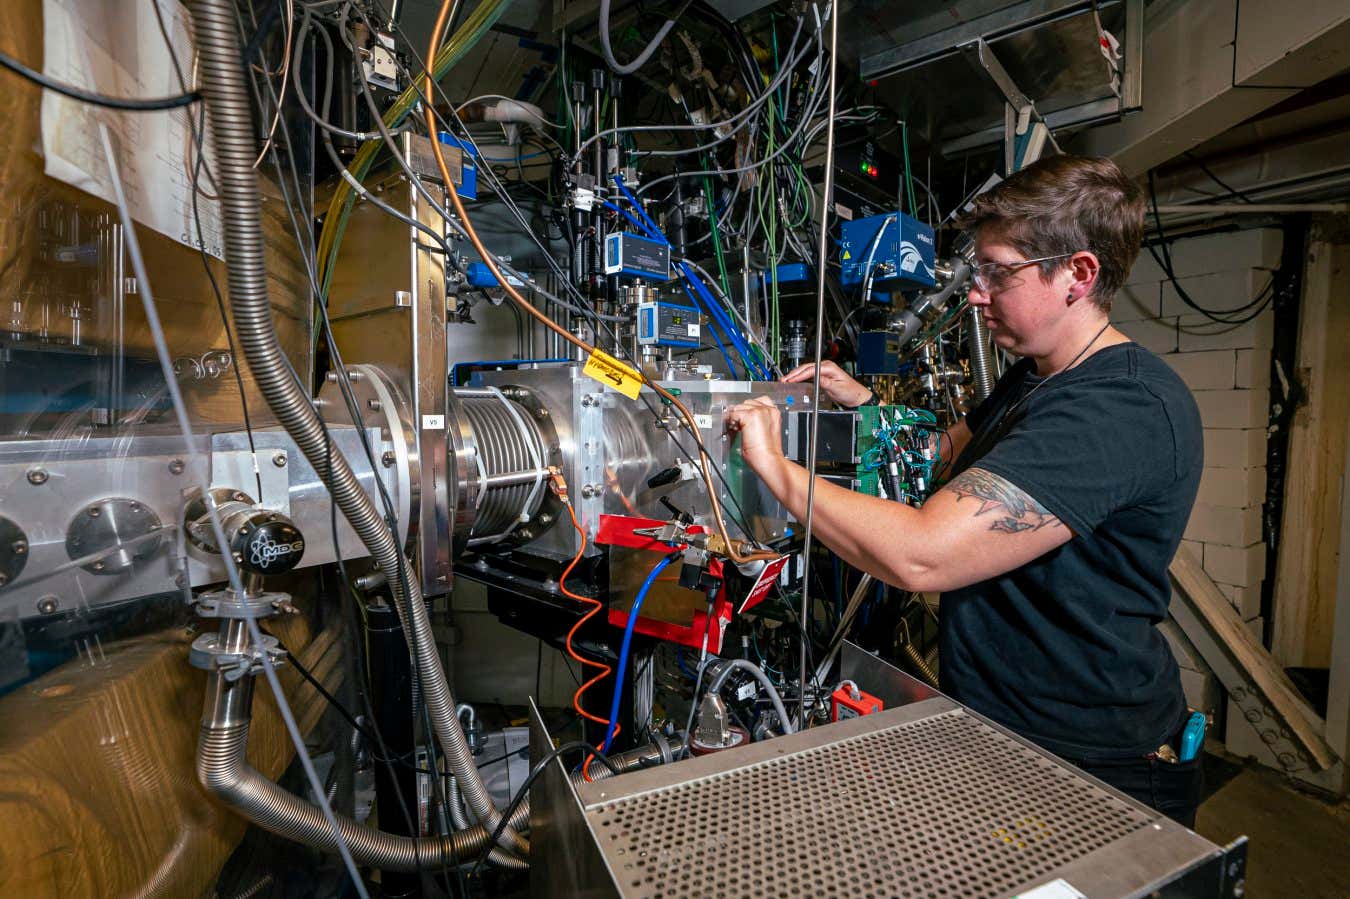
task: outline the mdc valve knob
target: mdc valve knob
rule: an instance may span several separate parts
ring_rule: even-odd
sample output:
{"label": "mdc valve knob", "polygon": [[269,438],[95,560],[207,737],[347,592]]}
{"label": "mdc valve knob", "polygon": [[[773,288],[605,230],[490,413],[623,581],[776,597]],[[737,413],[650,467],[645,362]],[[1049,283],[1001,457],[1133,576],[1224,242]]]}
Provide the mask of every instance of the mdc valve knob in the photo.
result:
{"label": "mdc valve knob", "polygon": [[292,523],[276,513],[259,510],[236,529],[230,539],[230,549],[241,569],[247,572],[260,575],[272,575],[286,572],[296,567],[301,560],[305,546],[302,535]]}
{"label": "mdc valve knob", "polygon": [[[244,573],[258,575],[273,575],[290,571],[300,563],[305,547],[304,538],[294,523],[281,513],[258,507],[245,493],[225,488],[215,488],[210,494],[218,513],[227,551]],[[221,552],[204,498],[199,495],[190,500],[184,511],[188,541],[210,554]]]}

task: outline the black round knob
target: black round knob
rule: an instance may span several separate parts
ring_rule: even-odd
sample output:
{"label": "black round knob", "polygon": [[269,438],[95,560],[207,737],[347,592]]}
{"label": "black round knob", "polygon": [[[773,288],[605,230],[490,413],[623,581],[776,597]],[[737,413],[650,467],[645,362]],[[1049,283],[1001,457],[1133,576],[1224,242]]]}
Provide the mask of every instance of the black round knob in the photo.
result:
{"label": "black round knob", "polygon": [[296,567],[301,560],[305,546],[303,537],[298,529],[289,521],[271,513],[260,513],[237,530],[232,538],[230,549],[242,570],[250,573],[262,575],[272,575],[286,572]]}

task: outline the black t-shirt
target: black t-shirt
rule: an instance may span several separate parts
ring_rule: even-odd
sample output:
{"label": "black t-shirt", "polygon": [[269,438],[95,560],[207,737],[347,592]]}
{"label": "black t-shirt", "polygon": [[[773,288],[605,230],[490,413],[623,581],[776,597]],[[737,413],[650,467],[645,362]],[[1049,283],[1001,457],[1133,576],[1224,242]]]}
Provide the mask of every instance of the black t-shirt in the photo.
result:
{"label": "black t-shirt", "polygon": [[1168,569],[1188,521],[1203,468],[1203,433],[1197,407],[1185,385],[1166,364],[1135,343],[1105,347],[1071,369],[1042,380],[1030,360],[1021,360],[1004,375],[989,398],[967,416],[973,437],[955,465],[954,474],[975,466],[1008,480],[1040,503],[1075,532],[1070,542],[1011,572],[942,595],[940,687],[954,698],[1055,753],[1075,759],[1131,758],[1152,752],[1179,728],[1186,709],[1177,666],[1156,624],[1166,616],[1171,594]]}

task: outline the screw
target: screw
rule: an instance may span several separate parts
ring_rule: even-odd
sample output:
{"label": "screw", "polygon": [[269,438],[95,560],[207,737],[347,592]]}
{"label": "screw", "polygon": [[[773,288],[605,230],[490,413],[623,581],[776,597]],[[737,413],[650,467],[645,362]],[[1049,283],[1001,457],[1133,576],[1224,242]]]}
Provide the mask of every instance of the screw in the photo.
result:
{"label": "screw", "polygon": [[275,452],[272,457],[272,462],[275,467],[284,468],[287,463],[287,457],[285,452]]}
{"label": "screw", "polygon": [[383,466],[387,468],[393,466],[396,462],[396,453],[392,450],[387,450],[383,452],[381,459]]}
{"label": "screw", "polygon": [[330,371],[326,372],[325,379],[329,383],[338,383],[338,376],[336,371]]}
{"label": "screw", "polygon": [[231,498],[235,501],[239,502],[243,502],[247,500],[247,496],[241,492],[237,491],[231,494]]}
{"label": "screw", "polygon": [[27,479],[31,485],[39,486],[46,483],[49,477],[48,473],[43,468],[35,468],[27,471]]}
{"label": "screw", "polygon": [[586,394],[582,399],[582,407],[592,407],[599,404],[599,400],[597,396],[593,394]]}
{"label": "screw", "polygon": [[138,512],[142,509],[138,503],[133,502],[129,504],[129,511],[134,512]]}
{"label": "screw", "polygon": [[87,511],[88,516],[92,518],[98,518],[101,514],[101,509],[95,505],[94,507],[90,507]]}
{"label": "screw", "polygon": [[101,571],[105,568],[105,564],[102,560],[93,562],[92,568],[96,571]]}
{"label": "screw", "polygon": [[232,557],[236,563],[242,563],[243,559],[242,553],[238,552],[233,552]]}
{"label": "screw", "polygon": [[382,403],[377,399],[372,398],[367,401],[368,408],[372,411],[380,411],[382,408]]}
{"label": "screw", "polygon": [[40,614],[47,615],[54,613],[58,607],[58,601],[56,597],[48,595],[39,599],[37,603],[37,609]]}
{"label": "screw", "polygon": [[1242,688],[1234,688],[1231,692],[1231,696],[1234,701],[1239,702],[1243,701],[1246,697],[1246,691]]}
{"label": "screw", "polygon": [[24,540],[20,539],[15,541],[12,545],[11,548],[14,554],[19,555],[25,554],[28,548],[28,543]]}
{"label": "screw", "polygon": [[185,469],[185,463],[180,459],[175,459],[170,462],[169,467],[170,473],[176,476],[182,474]]}

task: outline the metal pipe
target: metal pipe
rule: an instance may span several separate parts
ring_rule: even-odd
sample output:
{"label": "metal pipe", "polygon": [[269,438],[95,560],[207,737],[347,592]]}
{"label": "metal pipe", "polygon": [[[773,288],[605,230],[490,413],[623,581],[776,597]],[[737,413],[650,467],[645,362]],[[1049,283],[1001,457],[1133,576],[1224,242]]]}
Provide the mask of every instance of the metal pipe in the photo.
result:
{"label": "metal pipe", "polygon": [[806,727],[807,642],[809,638],[811,549],[813,532],[817,457],[819,430],[819,404],[821,388],[820,368],[823,350],[824,312],[828,254],[829,213],[833,207],[835,144],[835,129],[838,46],[838,0],[833,0],[827,10],[830,17],[830,54],[828,76],[828,105],[822,210],[821,208],[817,266],[817,285],[814,362],[817,375],[813,380],[807,467],[809,473],[803,544],[803,577],[798,620],[803,631],[799,654],[799,686],[798,716],[802,727]]}
{"label": "metal pipe", "polygon": [[[249,675],[231,682],[220,672],[209,672],[197,757],[197,776],[205,788],[248,820],[273,833],[327,852],[337,849],[332,828],[318,808],[287,791],[252,768],[247,762],[247,740],[250,723],[253,680]],[[414,837],[383,833],[359,824],[343,816],[336,816],[339,829],[356,862],[392,871],[413,871],[471,860],[482,852],[490,832],[480,826],[446,836]],[[489,859],[502,866],[520,868],[525,863],[494,846]]]}
{"label": "metal pipe", "polygon": [[[252,163],[256,150],[256,137],[235,28],[235,11],[230,0],[196,0],[191,7],[200,56],[202,91],[210,117],[217,160],[216,173],[225,238],[230,301],[238,337],[253,376],[268,405],[329,488],[335,502],[384,572],[399,574],[390,578],[397,610],[409,637],[434,733],[476,814],[494,828],[500,818],[473,763],[461,726],[453,713],[454,705],[416,574],[374,503],[365,492],[342,454],[331,454],[323,426],[306,392],[294,377],[276,335],[268,293],[263,234],[260,221],[261,200]],[[527,846],[511,828],[502,832],[502,844],[525,852]],[[249,796],[267,798],[262,786],[246,791]],[[324,818],[311,810],[318,823]]]}
{"label": "metal pipe", "polygon": [[489,475],[482,483],[485,488],[512,486],[532,482],[541,477],[547,477],[550,473],[546,467],[542,469],[527,470]]}
{"label": "metal pipe", "polygon": [[976,399],[982,401],[992,393],[995,382],[990,354],[989,332],[979,309],[972,307],[968,310],[969,326],[969,346],[970,368]]}

